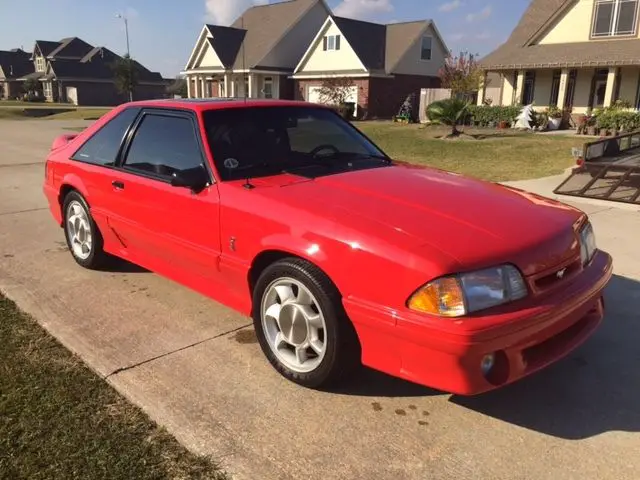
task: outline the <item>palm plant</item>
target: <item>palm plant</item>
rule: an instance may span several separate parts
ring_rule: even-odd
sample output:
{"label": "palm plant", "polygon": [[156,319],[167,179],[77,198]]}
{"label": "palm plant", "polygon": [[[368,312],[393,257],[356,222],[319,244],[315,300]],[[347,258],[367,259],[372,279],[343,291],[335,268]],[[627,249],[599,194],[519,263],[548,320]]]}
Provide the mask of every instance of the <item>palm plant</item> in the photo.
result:
{"label": "palm plant", "polygon": [[459,136],[460,134],[456,126],[461,123],[468,111],[470,103],[468,101],[457,98],[451,98],[434,102],[429,105],[426,110],[427,117],[434,123],[450,126],[452,129],[450,136]]}

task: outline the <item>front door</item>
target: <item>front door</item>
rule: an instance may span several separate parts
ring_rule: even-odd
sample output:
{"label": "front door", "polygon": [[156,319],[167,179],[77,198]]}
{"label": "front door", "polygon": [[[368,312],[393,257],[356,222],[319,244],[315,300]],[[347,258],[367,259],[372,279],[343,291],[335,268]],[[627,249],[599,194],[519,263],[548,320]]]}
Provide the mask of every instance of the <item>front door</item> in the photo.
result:
{"label": "front door", "polygon": [[171,178],[175,172],[204,166],[205,162],[195,118],[189,114],[160,110],[146,110],[135,128],[119,169],[112,171],[112,215],[109,221],[111,227],[122,243],[125,253],[133,260],[153,269],[185,273],[217,281],[217,263],[220,255],[219,200],[217,185],[211,182],[204,190],[196,193],[186,188],[171,186]]}

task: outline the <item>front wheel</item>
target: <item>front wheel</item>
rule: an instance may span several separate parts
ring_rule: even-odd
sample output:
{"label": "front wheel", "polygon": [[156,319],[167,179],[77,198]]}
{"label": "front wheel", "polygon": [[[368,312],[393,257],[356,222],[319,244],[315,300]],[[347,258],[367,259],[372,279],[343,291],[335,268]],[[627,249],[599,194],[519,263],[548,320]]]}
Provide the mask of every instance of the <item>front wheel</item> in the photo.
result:
{"label": "front wheel", "polygon": [[359,364],[360,350],[355,330],[344,312],[338,291],[325,274],[312,264],[301,259],[291,258],[279,261],[266,268],[260,277],[254,290],[253,320],[259,342],[264,353],[275,369],[286,378],[298,384],[311,388],[327,387],[341,380]]}

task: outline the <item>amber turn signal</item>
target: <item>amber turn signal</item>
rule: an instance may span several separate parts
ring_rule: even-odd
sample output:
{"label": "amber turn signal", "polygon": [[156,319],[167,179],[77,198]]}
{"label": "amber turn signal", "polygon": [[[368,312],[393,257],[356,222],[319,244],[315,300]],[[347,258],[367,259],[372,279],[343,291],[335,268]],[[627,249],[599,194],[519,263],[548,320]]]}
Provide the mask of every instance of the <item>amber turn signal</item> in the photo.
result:
{"label": "amber turn signal", "polygon": [[459,280],[455,277],[444,277],[426,285],[419,290],[409,299],[408,306],[412,310],[435,315],[450,317],[457,317],[465,314],[464,295]]}

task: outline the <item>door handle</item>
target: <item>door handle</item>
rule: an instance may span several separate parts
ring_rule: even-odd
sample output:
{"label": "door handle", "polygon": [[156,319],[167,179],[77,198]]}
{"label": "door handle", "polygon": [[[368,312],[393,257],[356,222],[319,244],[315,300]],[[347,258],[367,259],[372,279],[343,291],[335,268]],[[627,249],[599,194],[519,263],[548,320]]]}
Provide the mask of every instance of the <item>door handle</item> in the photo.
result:
{"label": "door handle", "polygon": [[125,186],[123,182],[115,180],[113,181],[112,182],[112,186],[117,189],[124,189]]}

